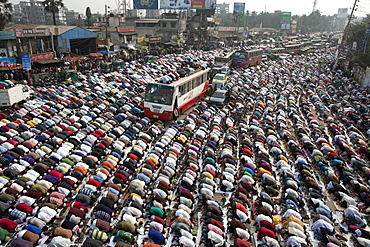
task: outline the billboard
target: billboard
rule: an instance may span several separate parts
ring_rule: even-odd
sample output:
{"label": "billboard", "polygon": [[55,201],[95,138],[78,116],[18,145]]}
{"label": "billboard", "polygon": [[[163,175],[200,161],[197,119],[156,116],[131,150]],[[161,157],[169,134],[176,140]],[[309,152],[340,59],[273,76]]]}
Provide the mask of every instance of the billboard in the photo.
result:
{"label": "billboard", "polygon": [[233,27],[244,26],[244,19],[245,7],[245,3],[240,3],[236,2],[234,3],[233,20]]}
{"label": "billboard", "polygon": [[158,0],[133,0],[133,8],[136,9],[158,9]]}
{"label": "billboard", "polygon": [[235,2],[234,5],[234,9],[233,13],[234,15],[241,14],[243,15],[245,12],[245,3],[243,3]]}
{"label": "billboard", "polygon": [[189,9],[191,6],[191,4],[190,0],[160,0],[160,9]]}
{"label": "billboard", "polygon": [[291,27],[291,12],[282,12],[282,18],[281,29],[289,30]]}
{"label": "billboard", "polygon": [[191,0],[191,8],[194,9],[202,9],[206,8],[206,1],[204,0]]}

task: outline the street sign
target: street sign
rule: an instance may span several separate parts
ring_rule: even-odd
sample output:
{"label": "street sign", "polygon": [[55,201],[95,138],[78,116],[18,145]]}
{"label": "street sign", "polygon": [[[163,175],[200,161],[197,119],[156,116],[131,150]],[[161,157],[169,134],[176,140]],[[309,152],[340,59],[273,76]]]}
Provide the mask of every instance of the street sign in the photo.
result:
{"label": "street sign", "polygon": [[27,70],[31,70],[31,58],[29,54],[23,54],[21,55],[22,61],[22,63],[23,69],[29,71]]}

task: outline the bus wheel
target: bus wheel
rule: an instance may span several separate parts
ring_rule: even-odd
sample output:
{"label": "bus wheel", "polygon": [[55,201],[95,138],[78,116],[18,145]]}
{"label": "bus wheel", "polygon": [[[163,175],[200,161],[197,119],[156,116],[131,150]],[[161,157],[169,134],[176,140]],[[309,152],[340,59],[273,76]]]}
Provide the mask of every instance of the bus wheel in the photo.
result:
{"label": "bus wheel", "polygon": [[173,111],[173,119],[176,120],[179,116],[179,111],[177,107],[175,107]]}

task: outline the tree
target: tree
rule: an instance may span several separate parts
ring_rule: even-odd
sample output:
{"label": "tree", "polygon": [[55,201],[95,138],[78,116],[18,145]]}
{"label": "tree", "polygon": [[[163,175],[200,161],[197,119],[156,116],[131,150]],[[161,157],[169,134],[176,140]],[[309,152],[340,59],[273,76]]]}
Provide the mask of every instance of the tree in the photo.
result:
{"label": "tree", "polygon": [[0,30],[3,30],[8,23],[12,21],[13,17],[13,15],[11,14],[13,10],[13,5],[10,3],[8,3],[8,0],[0,0]]}
{"label": "tree", "polygon": [[86,13],[85,13],[87,18],[88,24],[88,29],[90,27],[91,23],[92,14],[91,11],[90,7],[87,7],[86,9]]}
{"label": "tree", "polygon": [[53,18],[53,24],[56,25],[56,13],[58,13],[60,8],[64,7],[64,3],[63,5],[62,0],[46,0],[42,2],[42,3],[46,11],[51,13]]}

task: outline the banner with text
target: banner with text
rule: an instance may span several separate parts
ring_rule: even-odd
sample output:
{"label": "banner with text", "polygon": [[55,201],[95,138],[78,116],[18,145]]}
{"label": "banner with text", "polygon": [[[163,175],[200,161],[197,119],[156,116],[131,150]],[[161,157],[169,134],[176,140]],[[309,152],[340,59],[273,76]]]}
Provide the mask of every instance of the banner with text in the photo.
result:
{"label": "banner with text", "polygon": [[202,9],[206,8],[206,4],[205,0],[191,0],[191,8],[194,9]]}
{"label": "banner with text", "polygon": [[149,37],[149,43],[160,43],[162,40],[162,36],[152,36],[154,37]]}
{"label": "banner with text", "polygon": [[191,6],[191,4],[190,0],[160,0],[160,9],[189,9]]}
{"label": "banner with text", "polygon": [[158,0],[133,0],[133,3],[134,9],[158,9]]}
{"label": "banner with text", "polygon": [[53,59],[54,57],[54,56],[53,52],[51,52],[47,53],[35,54],[31,55],[31,62],[39,61],[49,59]]}

